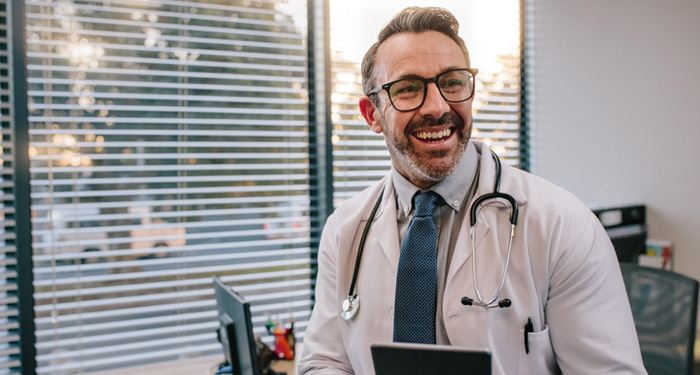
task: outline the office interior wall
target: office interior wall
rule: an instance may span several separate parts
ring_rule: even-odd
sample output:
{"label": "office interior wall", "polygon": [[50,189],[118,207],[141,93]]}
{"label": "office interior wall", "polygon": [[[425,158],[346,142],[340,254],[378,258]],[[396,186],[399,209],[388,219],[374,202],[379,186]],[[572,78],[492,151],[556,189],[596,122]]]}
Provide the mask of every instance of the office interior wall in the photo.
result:
{"label": "office interior wall", "polygon": [[700,3],[696,0],[620,0],[556,1],[531,0],[525,2],[531,21],[529,25],[531,74],[531,124],[533,128],[533,172],[562,186],[589,204],[616,205],[639,203],[647,205],[649,237],[673,240],[675,253],[674,270],[700,280],[700,84]]}

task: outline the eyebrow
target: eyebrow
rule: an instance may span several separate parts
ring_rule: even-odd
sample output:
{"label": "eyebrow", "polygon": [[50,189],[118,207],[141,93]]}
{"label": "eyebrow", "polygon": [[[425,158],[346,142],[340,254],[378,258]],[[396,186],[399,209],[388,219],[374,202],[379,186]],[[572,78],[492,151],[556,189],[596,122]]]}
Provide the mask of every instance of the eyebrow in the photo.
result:
{"label": "eyebrow", "polygon": [[[427,79],[428,78],[415,74],[404,74],[395,79],[390,81],[391,82],[392,82],[404,79],[417,78]],[[466,69],[461,67],[456,66],[452,66],[444,69],[434,76],[432,77],[434,77],[447,71],[455,69]]]}

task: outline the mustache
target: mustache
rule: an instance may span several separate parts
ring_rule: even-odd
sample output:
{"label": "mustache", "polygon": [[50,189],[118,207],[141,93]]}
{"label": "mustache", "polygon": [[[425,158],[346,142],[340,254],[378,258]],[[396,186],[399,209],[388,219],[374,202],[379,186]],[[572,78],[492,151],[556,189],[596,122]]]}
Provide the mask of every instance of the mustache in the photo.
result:
{"label": "mustache", "polygon": [[460,129],[464,127],[464,120],[460,116],[453,112],[447,112],[437,119],[432,116],[425,116],[419,119],[410,121],[405,128],[405,132],[407,135],[423,129],[432,127],[448,125],[452,125]]}

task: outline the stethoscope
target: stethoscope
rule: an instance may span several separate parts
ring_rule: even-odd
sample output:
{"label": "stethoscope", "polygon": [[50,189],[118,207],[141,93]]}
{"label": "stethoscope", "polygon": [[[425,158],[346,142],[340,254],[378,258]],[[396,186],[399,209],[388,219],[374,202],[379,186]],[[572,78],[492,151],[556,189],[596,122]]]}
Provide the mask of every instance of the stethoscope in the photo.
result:
{"label": "stethoscope", "polygon": [[[500,192],[501,168],[501,162],[497,155],[491,150],[496,166],[496,179],[493,193],[483,195],[475,199],[470,210],[470,237],[472,244],[472,261],[473,279],[477,300],[465,296],[461,298],[461,303],[466,306],[478,306],[486,308],[506,308],[511,306],[511,299],[498,300],[507,276],[512,244],[518,217],[518,206],[516,201],[511,195]],[[511,206],[510,220],[511,225],[506,258],[504,264],[499,288],[490,300],[484,301],[479,290],[476,266],[476,247],[474,231],[477,211],[480,205],[489,199],[503,199],[508,201]],[[352,320],[356,315],[360,306],[359,296],[354,292],[366,239],[372,222],[383,199],[384,189],[382,189],[363,230],[359,245],[350,286],[347,298],[342,303],[341,317],[347,321]]]}

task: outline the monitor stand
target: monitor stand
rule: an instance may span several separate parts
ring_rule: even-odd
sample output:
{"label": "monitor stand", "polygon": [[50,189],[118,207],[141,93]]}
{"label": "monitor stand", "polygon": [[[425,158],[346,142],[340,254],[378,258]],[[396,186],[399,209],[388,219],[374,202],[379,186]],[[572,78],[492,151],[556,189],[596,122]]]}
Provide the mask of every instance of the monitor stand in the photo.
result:
{"label": "monitor stand", "polygon": [[238,348],[235,331],[235,327],[233,323],[226,324],[226,334],[228,339],[230,356],[232,369],[232,375],[242,375],[240,363],[240,360],[238,356]]}

